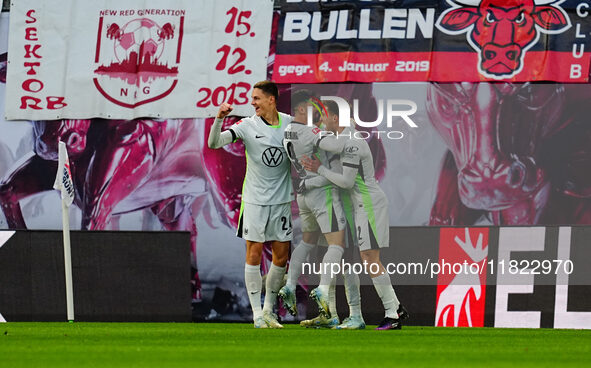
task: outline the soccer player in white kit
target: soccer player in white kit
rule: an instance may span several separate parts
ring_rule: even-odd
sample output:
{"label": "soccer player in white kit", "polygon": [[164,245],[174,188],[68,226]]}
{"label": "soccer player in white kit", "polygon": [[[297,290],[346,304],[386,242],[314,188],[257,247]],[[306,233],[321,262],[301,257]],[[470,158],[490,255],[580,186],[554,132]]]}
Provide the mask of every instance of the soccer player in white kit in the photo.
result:
{"label": "soccer player in white kit", "polygon": [[[294,198],[290,172],[290,164],[282,143],[285,129],[292,120],[290,116],[277,111],[278,90],[276,84],[267,80],[254,84],[251,104],[255,109],[255,116],[244,118],[223,132],[221,130],[223,120],[232,110],[232,106],[226,103],[221,105],[209,136],[207,145],[211,148],[219,148],[241,138],[245,146],[247,165],[242,194],[242,201],[237,235],[246,240],[245,283],[252,309],[255,328],[283,328],[273,311],[277,293],[283,282],[292,234],[291,215],[291,202]],[[260,304],[262,283],[260,268],[263,244],[268,241],[272,242],[272,264],[267,275],[264,308]]]}
{"label": "soccer player in white kit", "polygon": [[[339,195],[339,190],[327,179],[315,173],[307,172],[299,162],[300,158],[306,155],[310,156],[316,154],[318,149],[316,144],[320,137],[321,130],[314,126],[308,126],[306,122],[308,109],[314,96],[310,91],[300,90],[293,93],[291,100],[292,105],[293,121],[285,130],[284,139],[284,146],[288,156],[299,177],[298,192],[297,200],[302,229],[302,240],[292,253],[288,275],[287,283],[279,292],[279,296],[290,313],[295,316],[297,313],[295,291],[298,279],[302,271],[302,264],[311,250],[316,245],[321,232],[329,245],[322,262],[328,266],[324,269],[330,270],[329,264],[340,262],[343,252],[345,217]],[[334,275],[324,271],[321,275],[319,287],[311,291],[310,296],[318,302],[323,303],[328,315],[324,315],[317,320],[323,327],[331,327],[339,325],[339,321],[334,300]],[[330,165],[324,151],[318,156],[325,165]]]}
{"label": "soccer player in white kit", "polygon": [[342,174],[330,170],[313,157],[303,159],[302,163],[305,169],[322,175],[338,186],[349,190],[354,208],[357,237],[361,258],[369,264],[370,277],[385,309],[385,318],[376,329],[380,330],[401,329],[400,320],[408,318],[408,312],[400,303],[392,286],[390,278],[381,262],[379,249],[389,247],[389,226],[388,199],[379,186],[375,178],[372,154],[368,144],[363,138],[356,139],[353,128],[340,126],[338,118],[338,106],[334,101],[329,101],[324,104],[327,110],[325,121],[327,130],[335,134],[339,134],[339,138],[330,138],[334,144],[321,144],[321,148],[341,153]]}

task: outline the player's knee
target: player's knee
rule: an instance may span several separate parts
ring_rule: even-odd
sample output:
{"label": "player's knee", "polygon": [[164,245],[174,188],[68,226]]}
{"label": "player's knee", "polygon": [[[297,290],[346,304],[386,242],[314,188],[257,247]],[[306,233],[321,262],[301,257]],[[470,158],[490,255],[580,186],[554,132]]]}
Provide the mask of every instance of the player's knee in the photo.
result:
{"label": "player's knee", "polygon": [[252,264],[259,264],[261,260],[262,254],[262,243],[251,242],[247,241],[246,258],[247,263]]}
{"label": "player's knee", "polygon": [[280,254],[274,254],[273,257],[273,262],[276,266],[283,267],[287,264],[288,256],[288,252],[283,253],[283,252],[278,253]]}
{"label": "player's knee", "polygon": [[340,230],[342,231],[338,231],[325,234],[324,235],[327,241],[330,245],[338,245],[342,247],[344,247],[344,230]]}
{"label": "player's knee", "polygon": [[246,254],[246,257],[247,263],[251,264],[255,264],[260,263],[262,255],[262,253],[261,252],[251,251]]}
{"label": "player's knee", "polygon": [[311,244],[316,244],[318,240],[320,234],[318,231],[315,231],[311,232],[303,232],[302,236],[302,240],[306,243]]}
{"label": "player's knee", "polygon": [[360,254],[362,260],[368,263],[378,263],[380,262],[379,255],[379,251],[377,250],[372,250],[374,249],[370,250],[361,251]]}

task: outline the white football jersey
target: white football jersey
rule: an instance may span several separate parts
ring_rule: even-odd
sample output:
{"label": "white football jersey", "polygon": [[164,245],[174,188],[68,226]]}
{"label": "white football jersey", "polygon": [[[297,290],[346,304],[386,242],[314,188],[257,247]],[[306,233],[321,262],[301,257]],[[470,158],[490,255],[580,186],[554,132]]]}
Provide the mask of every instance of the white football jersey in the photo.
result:
{"label": "white football jersey", "polygon": [[317,144],[320,138],[320,129],[316,127],[311,127],[302,123],[292,122],[286,129],[284,135],[284,140],[283,144],[289,158],[298,174],[301,179],[308,179],[319,175],[315,173],[306,171],[301,164],[301,160],[303,156],[311,157],[315,155],[320,160],[323,165],[327,166],[326,156],[324,151],[319,151]]}
{"label": "white football jersey", "polygon": [[358,170],[355,180],[355,184],[351,192],[353,201],[358,204],[364,203],[376,205],[388,203],[387,197],[379,185],[375,177],[375,172],[373,159],[370,147],[365,139],[345,138],[348,136],[354,137],[355,130],[347,127],[340,134],[340,139],[346,139],[343,150],[341,154],[341,164],[343,167],[347,166],[357,168]]}
{"label": "white football jersey", "polygon": [[269,125],[265,120],[258,116],[244,118],[229,128],[234,140],[242,139],[246,150],[247,168],[242,191],[242,201],[253,204],[262,205],[270,205],[291,202],[294,198],[290,172],[290,164],[282,142],[285,130],[293,118],[287,114],[279,113],[279,124],[275,126]]}

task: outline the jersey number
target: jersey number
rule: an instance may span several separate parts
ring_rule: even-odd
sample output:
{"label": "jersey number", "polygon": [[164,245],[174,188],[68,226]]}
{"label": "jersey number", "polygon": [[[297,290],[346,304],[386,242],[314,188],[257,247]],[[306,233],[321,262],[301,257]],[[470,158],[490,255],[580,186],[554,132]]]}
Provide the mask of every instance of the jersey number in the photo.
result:
{"label": "jersey number", "polygon": [[[288,219],[284,216],[281,217],[282,226],[282,230],[285,231],[289,230],[290,227],[291,229],[291,223],[286,220]],[[289,223],[289,228],[288,226]]]}

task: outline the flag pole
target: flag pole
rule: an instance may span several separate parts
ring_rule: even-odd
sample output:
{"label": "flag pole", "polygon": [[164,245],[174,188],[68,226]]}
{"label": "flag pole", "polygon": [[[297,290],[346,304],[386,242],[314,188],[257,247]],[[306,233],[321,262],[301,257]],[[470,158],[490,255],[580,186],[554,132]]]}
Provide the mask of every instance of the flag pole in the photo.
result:
{"label": "flag pole", "polygon": [[71,255],[70,237],[69,214],[68,206],[63,199],[62,202],[62,211],[63,233],[64,262],[65,270],[66,293],[67,309],[67,317],[68,321],[73,322],[74,320],[74,313],[73,290],[72,274]]}
{"label": "flag pole", "polygon": [[69,161],[67,153],[67,148],[65,142],[59,141],[58,158],[58,168],[54,184],[54,188],[61,191],[62,214],[63,236],[64,261],[65,277],[67,312],[67,320],[73,323],[74,319],[73,285],[72,274],[70,237],[69,212],[69,207],[73,202],[75,196],[74,187],[71,175]]}

